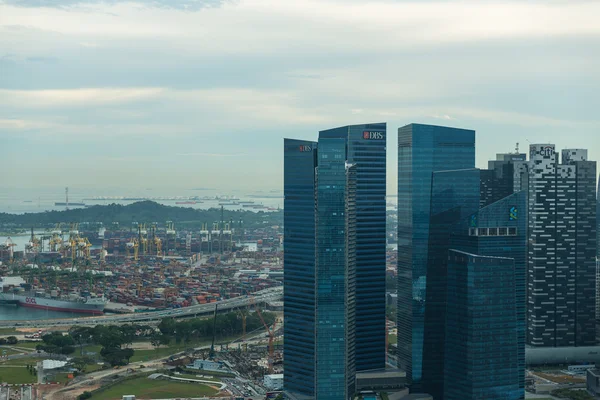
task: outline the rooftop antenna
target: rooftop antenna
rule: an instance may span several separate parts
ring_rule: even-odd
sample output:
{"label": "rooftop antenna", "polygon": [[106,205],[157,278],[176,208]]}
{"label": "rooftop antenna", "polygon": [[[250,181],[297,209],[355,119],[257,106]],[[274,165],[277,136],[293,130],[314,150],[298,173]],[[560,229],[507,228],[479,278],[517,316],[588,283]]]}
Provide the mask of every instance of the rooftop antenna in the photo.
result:
{"label": "rooftop antenna", "polygon": [[519,154],[519,145],[520,145],[518,141],[516,144],[515,150],[515,154]]}

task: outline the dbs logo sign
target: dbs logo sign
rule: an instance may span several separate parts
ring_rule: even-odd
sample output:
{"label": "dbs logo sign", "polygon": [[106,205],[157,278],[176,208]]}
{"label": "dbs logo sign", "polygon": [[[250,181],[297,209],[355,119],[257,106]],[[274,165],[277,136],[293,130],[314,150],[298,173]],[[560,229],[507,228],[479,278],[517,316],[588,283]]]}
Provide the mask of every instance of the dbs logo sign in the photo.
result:
{"label": "dbs logo sign", "polygon": [[385,139],[385,137],[384,132],[364,131],[363,134],[363,139],[370,140],[381,140]]}

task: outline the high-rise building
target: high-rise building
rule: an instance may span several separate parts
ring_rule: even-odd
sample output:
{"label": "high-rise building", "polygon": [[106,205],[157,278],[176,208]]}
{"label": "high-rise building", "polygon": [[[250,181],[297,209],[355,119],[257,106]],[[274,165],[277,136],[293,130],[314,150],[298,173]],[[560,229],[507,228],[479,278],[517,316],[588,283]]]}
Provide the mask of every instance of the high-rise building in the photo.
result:
{"label": "high-rise building", "polygon": [[430,295],[427,291],[429,245],[431,214],[432,177],[434,172],[475,168],[475,132],[471,130],[416,124],[412,124],[398,129],[398,362],[399,368],[405,370],[412,389],[416,391],[426,391],[424,384],[424,341],[426,306]]}
{"label": "high-rise building", "polygon": [[284,357],[285,363],[284,388],[297,397],[314,398],[315,382],[315,328],[315,261],[316,257],[315,236],[315,204],[316,182],[315,170],[317,166],[317,143],[304,140],[284,139],[284,251],[284,313],[285,317],[284,332],[285,336]]}
{"label": "high-rise building", "polygon": [[375,123],[371,124],[345,126],[319,132],[319,140],[327,138],[343,138],[347,147],[347,162],[355,165],[356,171],[356,327],[355,331],[356,349],[356,371],[365,371],[385,368],[386,346],[385,290],[386,266],[386,123]]}
{"label": "high-rise building", "polygon": [[354,342],[355,263],[355,250],[356,221],[349,218],[355,218],[356,174],[355,167],[346,164],[346,145],[344,139],[334,138],[319,138],[319,146],[317,176],[316,213],[316,358],[315,374],[316,376],[315,399],[347,400],[353,397],[355,381]]}
{"label": "high-rise building", "polygon": [[445,339],[446,311],[455,305],[448,302],[446,294],[447,284],[448,257],[451,246],[452,233],[456,231],[462,222],[479,210],[480,194],[480,170],[476,169],[461,170],[433,172],[432,177],[428,252],[427,256],[426,303],[424,318],[422,385],[424,391],[433,396],[435,400],[444,398],[444,368],[446,344]]}
{"label": "high-rise building", "polygon": [[587,160],[587,150],[562,150],[562,164],[553,144],[535,144],[530,146],[530,161],[525,165],[526,179],[519,178],[525,183],[528,193],[528,293],[527,314],[528,320],[527,341],[529,345],[547,347],[578,346],[590,346],[595,344],[595,313],[596,231],[597,227],[596,210],[596,163]]}
{"label": "high-rise building", "polygon": [[[292,399],[349,399],[355,392],[355,374],[360,365],[364,369],[385,368],[385,221],[386,135],[385,124],[369,124],[339,128],[321,132],[318,143],[285,139],[284,153],[284,299],[285,303],[284,390]],[[371,333],[370,342],[363,339]]]}
{"label": "high-rise building", "polygon": [[444,400],[518,400],[524,398],[524,392],[519,386],[519,373],[525,373],[518,368],[518,322],[515,263],[514,259],[484,256],[451,250],[449,254],[447,277],[447,298],[448,304],[446,321],[445,384]]}
{"label": "high-rise building", "polygon": [[526,154],[519,153],[497,154],[496,160],[488,161],[488,170],[481,170],[481,208],[500,200],[514,193],[515,189],[515,164],[521,163],[526,161]]}
{"label": "high-rise building", "polygon": [[[509,340],[498,331],[493,335],[487,337],[490,346],[494,346],[495,351],[488,353],[488,359],[495,364],[485,372],[498,377],[497,381],[488,376],[487,387],[505,386],[500,382],[511,381],[511,390],[506,392],[506,396],[484,397],[478,398],[524,399],[526,311],[527,227],[527,192],[520,191],[483,208],[461,223],[461,227],[453,232],[450,248],[479,256],[513,260],[514,266],[511,279],[515,297],[511,300],[506,297],[507,306],[515,306],[516,318],[516,337]],[[448,312],[446,321],[450,324],[456,315],[451,314],[458,305],[452,302],[452,296],[448,295]],[[454,345],[446,333],[446,351],[452,351]],[[505,357],[515,351],[517,355],[516,362],[513,358]],[[446,384],[454,379],[454,375],[446,375]],[[480,345],[484,344],[484,338],[480,338]],[[484,329],[496,329],[487,325]],[[467,370],[462,370],[466,374],[471,373]],[[496,293],[491,290],[490,295]],[[491,316],[488,311],[487,317]]]}

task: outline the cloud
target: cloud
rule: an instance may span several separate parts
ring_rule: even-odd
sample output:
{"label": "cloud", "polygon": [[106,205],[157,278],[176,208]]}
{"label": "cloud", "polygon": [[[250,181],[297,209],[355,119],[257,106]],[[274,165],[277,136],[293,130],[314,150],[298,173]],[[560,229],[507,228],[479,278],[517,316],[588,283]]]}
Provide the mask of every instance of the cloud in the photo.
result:
{"label": "cloud", "polygon": [[198,152],[194,153],[179,153],[175,154],[175,156],[182,157],[216,157],[220,158],[227,157],[236,157],[242,155],[242,153],[231,154],[221,153],[213,153]]}
{"label": "cloud", "polygon": [[0,89],[0,105],[17,105],[23,108],[41,108],[48,107],[52,108],[63,107],[86,107],[95,105],[120,104],[145,100],[157,97],[165,89],[157,88],[83,88],[79,89],[45,90],[18,90]]}
{"label": "cloud", "polygon": [[[3,0],[3,3],[19,7],[30,8],[50,8],[67,9],[78,6],[94,4],[109,4],[114,5],[121,2],[118,0]],[[137,2],[152,7],[171,9],[177,9],[187,11],[196,11],[204,8],[219,7],[226,3],[233,1],[231,0],[152,0],[148,1],[139,1]]]}

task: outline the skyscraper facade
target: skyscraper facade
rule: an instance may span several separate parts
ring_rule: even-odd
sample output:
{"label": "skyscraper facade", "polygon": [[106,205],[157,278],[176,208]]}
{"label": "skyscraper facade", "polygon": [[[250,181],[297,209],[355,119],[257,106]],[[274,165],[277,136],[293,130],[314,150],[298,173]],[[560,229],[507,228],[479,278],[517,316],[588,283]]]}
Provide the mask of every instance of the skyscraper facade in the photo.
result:
{"label": "skyscraper facade", "polygon": [[527,164],[528,214],[528,291],[527,314],[528,320],[527,343],[533,346],[553,347],[568,346],[590,346],[595,344],[595,311],[596,227],[596,163],[587,160],[587,150],[563,150],[561,162],[553,144],[536,144],[530,146],[530,160]]}
{"label": "skyscraper facade", "polygon": [[319,132],[319,140],[330,138],[343,138],[347,148],[347,162],[355,165],[356,181],[356,326],[355,330],[356,350],[356,371],[364,371],[385,368],[386,330],[385,308],[386,244],[386,123],[369,124],[346,126]]}
{"label": "skyscraper facade", "polygon": [[[495,361],[498,375],[504,379],[508,376],[514,377],[518,391],[511,391],[511,399],[520,399],[524,398],[526,313],[527,239],[527,195],[526,191],[520,191],[483,208],[478,211],[462,223],[460,228],[453,233],[450,248],[480,256],[514,260],[514,266],[513,277],[515,293],[514,303],[517,323],[516,328],[517,337],[508,341],[499,334],[495,337],[491,336],[487,338],[495,343],[496,352],[490,353],[489,358],[501,357]],[[511,354],[516,349],[517,355],[517,362],[513,364],[512,359],[502,358],[502,354]],[[455,303],[448,303],[448,309],[456,307]],[[446,374],[446,382],[455,378]],[[488,383],[492,387],[496,382],[490,379]],[[454,345],[447,341],[447,350]],[[447,314],[447,323],[451,323],[448,318],[452,318],[451,314]]]}
{"label": "skyscraper facade", "polygon": [[[318,143],[287,139],[284,143],[284,206],[284,294],[285,306],[284,389],[291,398],[345,400],[351,397],[355,390],[355,373],[360,366],[364,369],[384,368],[385,364],[385,167],[385,124],[370,124],[338,128],[321,132]],[[372,335],[370,342],[363,339],[370,331]]]}
{"label": "skyscraper facade", "polygon": [[475,132],[471,130],[416,124],[412,124],[398,129],[398,136],[398,351],[399,367],[407,371],[407,377],[413,389],[419,391],[424,389],[423,384],[424,340],[427,296],[428,262],[431,213],[432,176],[435,171],[457,170],[475,168]]}
{"label": "skyscraper facade", "polygon": [[481,170],[481,208],[485,207],[514,193],[515,189],[515,165],[526,161],[526,153],[518,153],[497,154],[496,160],[488,161],[488,170]]}
{"label": "skyscraper facade", "polygon": [[514,259],[484,256],[451,250],[449,256],[447,278],[447,297],[448,305],[446,322],[445,385],[444,400],[518,400],[524,398],[524,392],[519,386],[519,373],[525,373],[518,368],[518,318]]}
{"label": "skyscraper facade", "polygon": [[296,397],[314,398],[315,382],[315,328],[315,299],[316,295],[315,270],[316,249],[315,236],[315,205],[317,154],[317,142],[289,139],[284,139],[284,146],[284,306],[285,322],[284,329],[285,339],[284,356],[285,364],[284,385],[287,391]]}
{"label": "skyscraper facade", "polygon": [[446,349],[445,336],[446,310],[455,306],[453,303],[448,303],[446,295],[447,285],[448,256],[451,245],[452,233],[458,230],[462,222],[479,209],[480,195],[480,170],[476,169],[433,172],[432,176],[429,236],[427,263],[426,298],[426,305],[424,319],[423,359],[422,385],[423,390],[431,395],[436,399],[442,399],[444,394],[444,353]]}
{"label": "skyscraper facade", "polygon": [[348,339],[354,340],[354,312],[353,307],[355,291],[355,257],[350,253],[356,249],[348,249],[348,243],[354,243],[354,238],[348,238],[347,224],[353,225],[355,221],[349,221],[346,212],[349,207],[355,215],[354,200],[356,194],[353,167],[346,168],[346,143],[342,138],[320,138],[317,173],[316,214],[316,351],[316,399],[349,399],[353,394],[354,376],[354,346]]}

